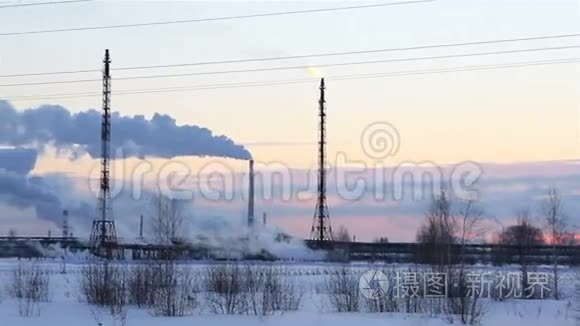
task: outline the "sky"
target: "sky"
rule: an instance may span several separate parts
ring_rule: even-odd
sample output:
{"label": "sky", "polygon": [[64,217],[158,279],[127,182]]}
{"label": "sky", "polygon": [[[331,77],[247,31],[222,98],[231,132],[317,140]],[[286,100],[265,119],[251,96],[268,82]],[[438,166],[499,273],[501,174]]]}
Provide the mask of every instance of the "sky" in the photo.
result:
{"label": "sky", "polygon": [[[464,66],[578,58],[578,48],[482,56],[275,71],[129,80],[114,80],[128,76],[168,74],[290,66],[316,66],[335,63],[578,45],[578,37],[557,39],[287,60],[113,72],[112,108],[124,116],[144,115],[149,120],[156,112],[173,117],[178,125],[198,125],[245,146],[265,170],[275,164],[305,172],[316,164],[318,77],[327,77],[328,157],[331,164],[343,169],[363,162],[370,169],[378,163],[392,168],[402,163],[418,165],[425,161],[449,168],[470,161],[483,168],[482,188],[496,187],[512,201],[495,199],[492,191],[480,199],[495,220],[510,221],[517,209],[527,206],[536,211],[543,187],[561,187],[570,210],[575,207],[580,189],[566,181],[579,176],[574,161],[579,155],[579,63],[362,79],[334,80],[332,76],[374,74]],[[0,75],[73,70],[100,69],[105,48],[111,49],[112,67],[144,66],[368,50],[580,33],[580,8],[576,0],[522,1],[440,0],[405,5],[245,19],[117,29],[19,35],[0,35]],[[62,5],[0,8],[0,33],[242,15],[248,14],[347,6],[354,2],[340,1],[254,1],[93,1]],[[349,227],[365,240],[384,235],[400,241],[412,241],[427,204],[425,200],[384,204],[337,200],[329,205],[334,224]],[[5,99],[19,111],[47,104],[60,105],[73,113],[100,108],[100,97],[24,100],[12,99],[23,96],[100,91],[100,81],[81,83],[0,87],[0,99]],[[263,202],[259,209],[267,212],[271,222],[298,236],[307,236],[314,207],[314,199],[286,202],[281,205]],[[37,160],[32,173],[38,175],[61,173],[85,181],[96,162],[87,156],[73,161],[47,150]],[[379,160],[364,149],[365,131],[379,122],[388,122],[399,149]],[[293,84],[115,96],[115,91],[298,79],[307,81]],[[7,206],[4,224],[17,225],[31,233],[43,233],[51,225],[35,224],[32,213]],[[244,172],[247,164],[238,160],[180,157],[192,171],[212,172],[207,162],[220,162],[236,172]],[[66,75],[0,78],[0,85],[34,82],[100,78],[98,73]],[[199,202],[195,215],[243,215],[243,201],[216,208]],[[158,168],[168,162],[157,158],[151,161]]]}

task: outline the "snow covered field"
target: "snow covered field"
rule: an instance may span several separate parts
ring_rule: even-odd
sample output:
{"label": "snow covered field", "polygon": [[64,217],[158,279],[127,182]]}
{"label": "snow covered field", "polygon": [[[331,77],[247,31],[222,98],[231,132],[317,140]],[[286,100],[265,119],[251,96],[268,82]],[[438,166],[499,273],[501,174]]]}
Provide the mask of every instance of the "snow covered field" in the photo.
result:
{"label": "snow covered field", "polygon": [[[46,325],[101,325],[105,326],[122,325],[165,325],[170,326],[193,325],[297,325],[302,326],[341,325],[449,325],[450,321],[444,316],[429,316],[425,314],[381,313],[357,312],[336,313],[328,302],[326,293],[320,290],[332,271],[338,269],[341,265],[318,263],[275,263],[276,268],[286,278],[292,278],[303,294],[299,310],[265,316],[242,315],[224,315],[214,314],[204,306],[203,299],[193,313],[183,317],[155,317],[150,310],[128,306],[124,318],[112,315],[107,309],[94,307],[84,302],[81,296],[79,278],[86,263],[82,261],[68,262],[65,267],[59,260],[45,260],[36,263],[47,273],[50,280],[49,302],[40,303],[38,313],[23,318],[19,313],[18,300],[10,297],[8,289],[13,279],[13,272],[19,263],[15,259],[0,260],[0,325],[21,326]],[[562,288],[564,296],[561,300],[521,300],[511,299],[500,302],[489,300],[485,302],[485,315],[481,324],[492,326],[513,325],[540,326],[550,325],[567,326],[576,325],[577,312],[573,309],[579,304],[574,297],[575,271],[563,267],[562,280]],[[357,264],[349,266],[349,272],[357,278],[369,269],[409,268],[407,266],[384,266]],[[194,262],[180,267],[188,268],[195,274],[200,274],[210,263]],[[479,267],[490,271],[493,267]]]}

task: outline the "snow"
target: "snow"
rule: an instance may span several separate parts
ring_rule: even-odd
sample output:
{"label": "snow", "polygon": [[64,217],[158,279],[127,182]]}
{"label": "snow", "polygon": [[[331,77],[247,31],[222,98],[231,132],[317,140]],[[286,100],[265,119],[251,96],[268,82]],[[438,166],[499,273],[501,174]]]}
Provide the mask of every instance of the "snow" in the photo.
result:
{"label": "snow", "polygon": [[[247,315],[215,315],[203,310],[198,311],[187,317],[156,317],[145,309],[128,308],[125,324],[120,317],[112,317],[108,311],[99,309],[82,302],[78,289],[78,275],[84,263],[83,258],[76,261],[69,261],[66,266],[66,273],[62,273],[64,265],[58,260],[45,260],[40,264],[50,273],[51,285],[51,301],[41,304],[39,316],[23,317],[19,315],[16,300],[8,297],[5,288],[9,284],[12,270],[17,266],[18,261],[14,259],[0,260],[0,326],[81,325],[109,326],[132,325],[146,326],[161,325],[166,326],[205,325],[244,326],[248,325],[279,326],[323,326],[327,325],[340,326],[347,325],[439,326],[451,324],[444,317],[415,314],[387,313],[334,313],[324,304],[324,296],[317,293],[315,284],[323,279],[326,269],[337,267],[330,264],[307,264],[277,263],[282,267],[287,277],[296,277],[306,291],[300,311],[263,317]],[[547,325],[568,326],[575,325],[574,299],[570,295],[559,301],[551,300],[509,300],[502,302],[486,301],[486,314],[482,326],[543,326]],[[357,264],[352,266],[354,273],[364,273],[371,265]],[[187,265],[196,271],[210,264],[207,262],[196,262]],[[565,279],[571,279],[575,272],[567,269]],[[574,282],[563,282],[571,290],[574,286]]]}

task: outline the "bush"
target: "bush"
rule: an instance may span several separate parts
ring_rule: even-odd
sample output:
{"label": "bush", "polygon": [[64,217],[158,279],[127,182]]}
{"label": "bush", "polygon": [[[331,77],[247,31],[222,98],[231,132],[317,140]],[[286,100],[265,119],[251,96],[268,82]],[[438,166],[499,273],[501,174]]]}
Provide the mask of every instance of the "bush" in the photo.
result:
{"label": "bush", "polygon": [[82,269],[80,282],[81,294],[87,303],[101,307],[109,308],[113,314],[121,313],[125,309],[127,302],[127,272],[126,268],[115,266],[106,260],[102,262],[92,263]]}
{"label": "bush", "polygon": [[239,265],[219,265],[207,267],[204,272],[204,283],[206,294],[206,302],[211,312],[218,314],[238,314],[246,312],[247,306],[245,301],[244,282]]}
{"label": "bush", "polygon": [[257,315],[270,315],[278,312],[295,311],[299,309],[302,297],[302,293],[290,279],[282,277],[279,270],[274,269],[272,266],[264,267],[255,267],[247,266],[244,271],[244,290],[247,300],[249,313]]}
{"label": "bush", "polygon": [[[478,293],[470,293],[467,277],[467,271],[460,269],[450,269],[448,275],[448,284],[452,284],[457,285],[449,288],[449,295],[446,301],[445,311],[450,318],[457,316],[462,324],[467,324],[472,325],[479,324],[484,316],[485,312],[485,307]],[[483,291],[486,289],[480,289]]]}
{"label": "bush", "polygon": [[[399,299],[407,304],[407,309],[410,310],[409,308],[412,307],[416,300],[409,298],[397,299],[393,286],[389,286],[387,292],[375,299],[364,299],[365,306],[367,311],[372,313],[393,312],[398,312],[400,307],[399,304]],[[393,273],[384,272],[388,278],[389,284],[396,284],[393,277]]]}
{"label": "bush", "polygon": [[333,271],[326,281],[325,286],[329,301],[332,307],[339,312],[352,312],[359,311],[360,296],[359,289],[359,278],[350,274],[347,268],[344,267],[340,269]]}
{"label": "bush", "polygon": [[281,271],[271,266],[249,266],[241,267],[237,265],[219,265],[206,268],[204,272],[204,285],[206,293],[206,301],[211,312],[219,314],[250,314],[262,316],[298,310],[300,306],[303,293],[291,279],[283,277]]}
{"label": "bush", "polygon": [[12,277],[12,281],[7,290],[9,295],[18,300],[18,309],[20,316],[30,316],[34,314],[39,315],[39,302],[49,302],[49,285],[50,279],[47,272],[39,266],[35,264],[29,264],[19,263],[17,267],[13,270]]}
{"label": "bush", "polygon": [[276,312],[297,311],[300,307],[304,291],[296,285],[295,281],[289,278],[283,278],[273,273],[272,267],[269,267],[266,271],[266,276],[263,293],[265,298],[266,306],[270,307],[272,312]]}
{"label": "bush", "polygon": [[136,306],[140,308],[148,308],[153,306],[154,300],[154,275],[155,270],[149,265],[138,265],[132,267],[129,273],[127,282],[128,292],[128,303]]}
{"label": "bush", "polygon": [[198,300],[196,282],[190,269],[186,268],[180,269],[174,261],[169,260],[160,262],[152,266],[153,270],[153,313],[158,316],[174,317],[179,316],[183,316],[192,312],[198,305]]}

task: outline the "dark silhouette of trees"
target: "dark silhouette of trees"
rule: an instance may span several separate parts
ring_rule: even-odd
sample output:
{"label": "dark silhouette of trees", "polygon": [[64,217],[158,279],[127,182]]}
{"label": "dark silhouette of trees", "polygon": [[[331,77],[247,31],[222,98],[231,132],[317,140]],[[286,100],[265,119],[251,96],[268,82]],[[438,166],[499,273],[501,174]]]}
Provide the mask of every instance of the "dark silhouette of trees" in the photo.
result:
{"label": "dark silhouette of trees", "polygon": [[519,264],[521,269],[522,283],[521,287],[526,295],[528,290],[528,275],[530,263],[530,258],[534,251],[534,247],[544,244],[542,231],[531,223],[528,209],[518,212],[518,220],[517,224],[508,227],[499,234],[498,243],[507,247],[495,255],[501,261],[508,261],[512,256],[514,260],[511,261]]}
{"label": "dark silhouette of trees", "polygon": [[335,241],[344,242],[351,242],[352,240],[352,238],[350,234],[347,229],[343,226],[340,226],[337,232],[333,234],[333,238]]}

